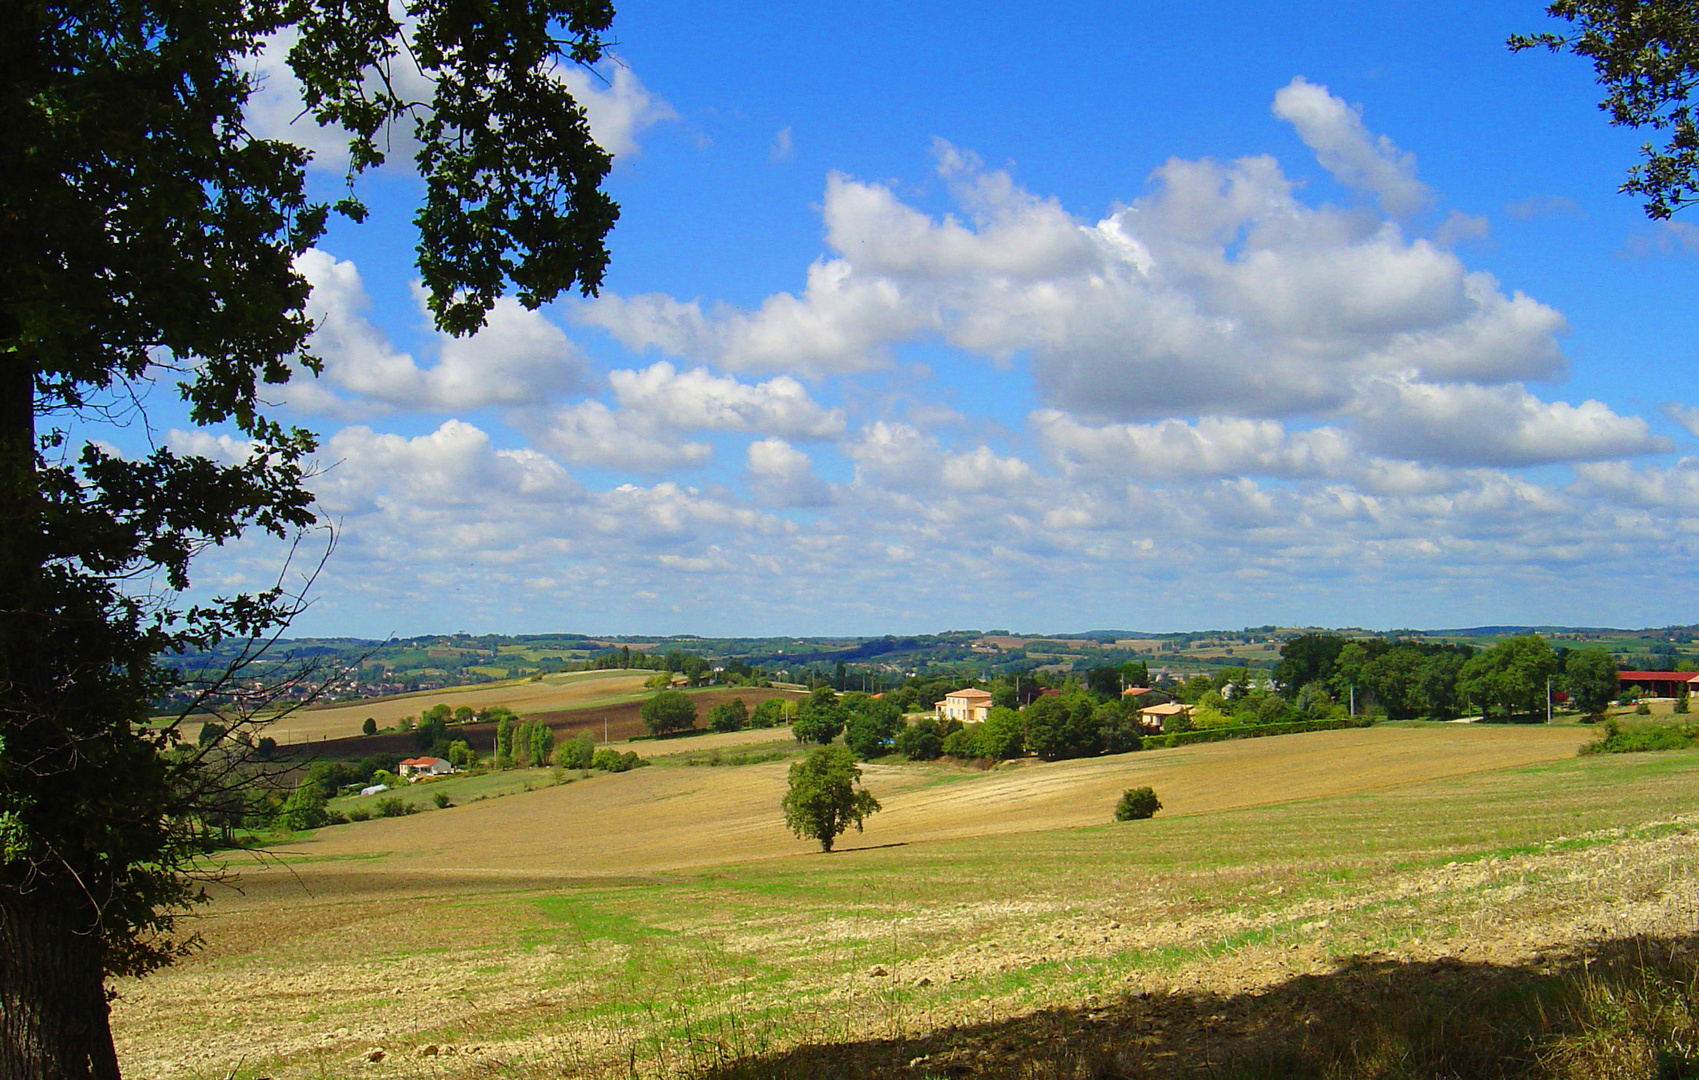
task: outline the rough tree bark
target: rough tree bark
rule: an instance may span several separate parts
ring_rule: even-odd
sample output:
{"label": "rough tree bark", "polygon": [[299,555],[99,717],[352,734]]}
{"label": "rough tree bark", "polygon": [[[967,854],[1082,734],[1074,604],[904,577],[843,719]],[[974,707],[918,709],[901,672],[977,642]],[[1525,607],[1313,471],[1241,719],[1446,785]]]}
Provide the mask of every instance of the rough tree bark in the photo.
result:
{"label": "rough tree bark", "polygon": [[109,1008],[104,994],[100,935],[80,916],[86,904],[67,903],[55,888],[45,887],[23,897],[0,890],[0,1075],[12,1080],[119,1080],[120,1074],[109,1026]]}

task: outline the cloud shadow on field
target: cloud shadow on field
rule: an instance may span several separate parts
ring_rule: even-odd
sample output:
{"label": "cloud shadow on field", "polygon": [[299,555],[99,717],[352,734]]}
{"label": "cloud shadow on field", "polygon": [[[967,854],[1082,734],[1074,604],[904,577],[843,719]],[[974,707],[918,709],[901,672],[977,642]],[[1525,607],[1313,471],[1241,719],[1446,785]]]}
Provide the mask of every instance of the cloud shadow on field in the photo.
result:
{"label": "cloud shadow on field", "polygon": [[1371,955],[1347,958],[1332,973],[1300,975],[1278,984],[1236,994],[1185,991],[1129,994],[1078,1008],[1055,1008],[999,1021],[945,1028],[910,1038],[805,1045],[780,1053],[736,1059],[698,1071],[703,1080],[905,1080],[980,1076],[992,1080],[1140,1080],[1177,1077],[1264,1078],[1642,1078],[1699,1078],[1699,934],[1602,940],[1514,965],[1459,960],[1397,961]]}

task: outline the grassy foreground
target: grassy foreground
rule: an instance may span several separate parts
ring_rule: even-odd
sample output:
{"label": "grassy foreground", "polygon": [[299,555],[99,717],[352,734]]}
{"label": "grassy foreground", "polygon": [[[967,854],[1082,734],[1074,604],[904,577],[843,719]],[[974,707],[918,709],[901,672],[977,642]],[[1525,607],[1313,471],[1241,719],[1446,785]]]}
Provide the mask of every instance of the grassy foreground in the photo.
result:
{"label": "grassy foreground", "polygon": [[[823,857],[752,832],[737,807],[764,799],[782,764],[723,769],[666,766],[409,818],[342,827],[246,880],[202,921],[209,949],[182,967],[125,987],[114,1014],[128,1076],[153,1080],[182,1077],[864,1077],[1695,1076],[1695,932],[1699,930],[1697,751],[1580,757],[1551,730],[1481,732],[1438,727],[1294,736],[1126,756],[1127,760],[980,773],[919,766],[882,775],[894,824],[843,838],[841,853]],[[1155,775],[1168,811],[1150,821],[1111,824],[1106,800],[1091,825],[1056,827],[1042,793],[1111,789],[1123,776]],[[694,865],[648,824],[685,805],[716,859]],[[1414,739],[1441,774],[1375,786],[1376,761]],[[1501,740],[1508,765],[1443,774],[1446,755],[1480,751],[1476,738]],[[625,862],[610,861],[593,799],[619,806]],[[1301,798],[1288,801],[1246,755],[1278,754]],[[965,806],[986,823],[985,835],[961,834]],[[1301,776],[1304,747],[1327,783]]]}

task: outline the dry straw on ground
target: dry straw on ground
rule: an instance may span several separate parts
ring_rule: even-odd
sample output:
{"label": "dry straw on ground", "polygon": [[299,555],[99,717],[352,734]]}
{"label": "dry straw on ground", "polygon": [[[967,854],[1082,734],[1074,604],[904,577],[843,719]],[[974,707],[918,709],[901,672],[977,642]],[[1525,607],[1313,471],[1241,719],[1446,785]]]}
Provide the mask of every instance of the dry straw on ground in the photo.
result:
{"label": "dry straw on ground", "polygon": [[[1604,1056],[1654,1059],[1682,1036],[1698,912],[1691,784],[1699,754],[1576,757],[1582,729],[1418,726],[1331,732],[980,772],[931,765],[869,768],[868,783],[887,807],[844,852],[822,857],[785,832],[777,811],[784,763],[718,768],[657,767],[416,816],[333,828],[296,847],[288,869],[255,872],[201,921],[210,948],[182,967],[125,987],[114,1013],[129,1077],[156,1080],[227,1075],[276,1077],[813,1076],[1581,1076]],[[1120,790],[1150,784],[1166,806],[1152,821],[1109,823]]]}

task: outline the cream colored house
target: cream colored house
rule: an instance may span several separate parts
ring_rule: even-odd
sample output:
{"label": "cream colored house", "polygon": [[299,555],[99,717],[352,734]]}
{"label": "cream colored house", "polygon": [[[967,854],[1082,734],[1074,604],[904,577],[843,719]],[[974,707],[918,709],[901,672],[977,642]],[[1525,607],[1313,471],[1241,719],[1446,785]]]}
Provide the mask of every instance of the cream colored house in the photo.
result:
{"label": "cream colored house", "polygon": [[992,694],[972,687],[948,693],[943,700],[936,703],[935,707],[940,721],[953,719],[965,724],[983,722],[987,717],[992,704]]}
{"label": "cream colored house", "polygon": [[1140,711],[1140,722],[1147,732],[1160,733],[1164,728],[1164,724],[1170,717],[1179,716],[1189,717],[1193,711],[1193,706],[1180,703],[1168,703],[1151,706]]}

